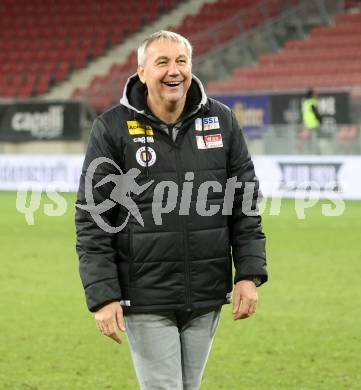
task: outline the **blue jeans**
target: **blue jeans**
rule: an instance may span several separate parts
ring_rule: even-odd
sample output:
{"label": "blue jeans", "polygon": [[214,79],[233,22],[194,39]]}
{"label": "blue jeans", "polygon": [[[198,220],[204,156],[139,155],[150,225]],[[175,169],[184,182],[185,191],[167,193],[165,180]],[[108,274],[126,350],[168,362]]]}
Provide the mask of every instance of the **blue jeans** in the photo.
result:
{"label": "blue jeans", "polygon": [[125,325],[133,362],[141,390],[198,390],[200,385],[220,315],[221,307],[216,308],[200,309],[191,312],[177,311],[172,311],[144,314],[137,313],[131,314],[125,314]]}

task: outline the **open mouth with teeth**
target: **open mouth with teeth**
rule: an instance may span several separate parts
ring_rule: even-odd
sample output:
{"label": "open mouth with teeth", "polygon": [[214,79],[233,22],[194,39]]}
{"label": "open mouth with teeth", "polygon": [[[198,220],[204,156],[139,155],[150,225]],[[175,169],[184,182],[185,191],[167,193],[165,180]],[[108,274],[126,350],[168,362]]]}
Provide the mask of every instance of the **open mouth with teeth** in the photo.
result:
{"label": "open mouth with teeth", "polygon": [[179,86],[182,82],[183,81],[172,81],[168,82],[162,82],[166,85],[170,87],[175,87]]}

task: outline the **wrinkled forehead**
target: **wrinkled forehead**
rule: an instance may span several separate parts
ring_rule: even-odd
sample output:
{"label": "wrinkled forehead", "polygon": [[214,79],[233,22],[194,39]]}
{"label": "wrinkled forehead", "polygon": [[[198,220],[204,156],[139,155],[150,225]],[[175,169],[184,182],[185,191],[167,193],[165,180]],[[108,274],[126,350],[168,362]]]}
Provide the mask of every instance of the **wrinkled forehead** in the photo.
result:
{"label": "wrinkled forehead", "polygon": [[188,49],[183,43],[174,40],[166,39],[158,39],[150,43],[146,48],[146,56],[147,60],[154,60],[159,57],[165,57],[170,58],[184,56],[190,59],[190,54]]}

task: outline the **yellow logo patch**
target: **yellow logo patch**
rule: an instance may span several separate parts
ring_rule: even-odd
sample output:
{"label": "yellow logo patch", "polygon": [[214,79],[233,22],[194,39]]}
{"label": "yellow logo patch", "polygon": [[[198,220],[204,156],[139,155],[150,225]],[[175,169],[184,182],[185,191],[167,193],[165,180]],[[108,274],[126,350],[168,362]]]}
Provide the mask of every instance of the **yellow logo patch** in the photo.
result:
{"label": "yellow logo patch", "polygon": [[[144,124],[141,123],[137,121],[127,121],[128,130],[130,135],[144,135],[145,133],[145,131]],[[153,130],[151,126],[147,125],[146,128],[146,134],[150,136],[154,135]]]}

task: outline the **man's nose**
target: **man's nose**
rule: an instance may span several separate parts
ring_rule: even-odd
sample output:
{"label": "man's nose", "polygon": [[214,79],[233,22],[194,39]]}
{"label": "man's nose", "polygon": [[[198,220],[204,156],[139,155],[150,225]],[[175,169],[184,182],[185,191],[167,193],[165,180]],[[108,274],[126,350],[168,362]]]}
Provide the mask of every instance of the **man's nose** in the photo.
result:
{"label": "man's nose", "polygon": [[170,62],[169,65],[168,71],[169,75],[178,75],[180,73],[178,68],[178,64],[175,62]]}

